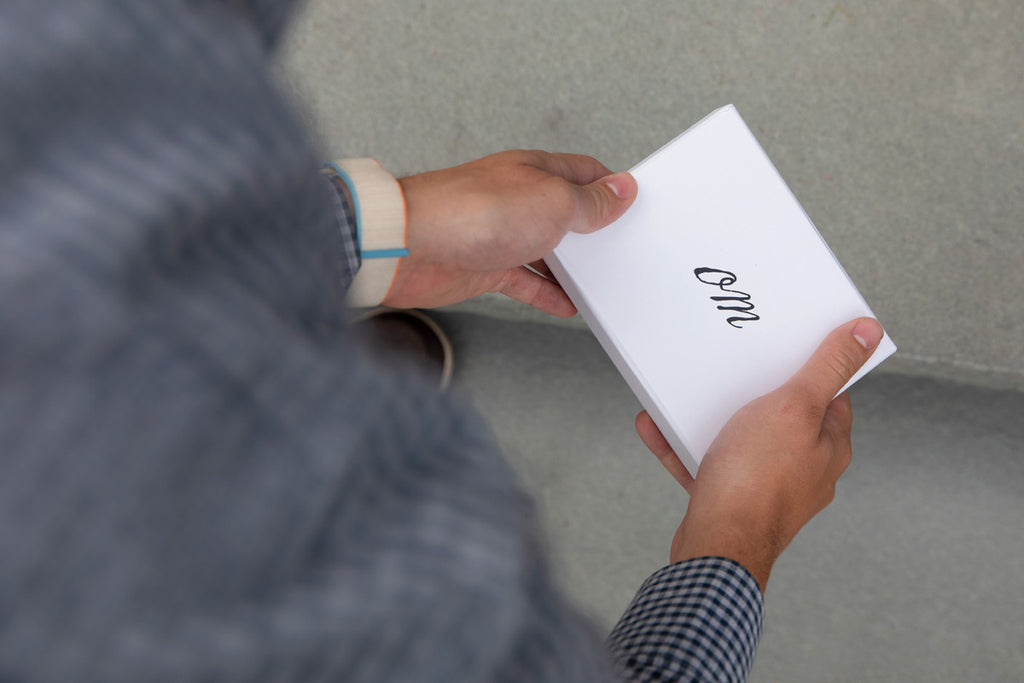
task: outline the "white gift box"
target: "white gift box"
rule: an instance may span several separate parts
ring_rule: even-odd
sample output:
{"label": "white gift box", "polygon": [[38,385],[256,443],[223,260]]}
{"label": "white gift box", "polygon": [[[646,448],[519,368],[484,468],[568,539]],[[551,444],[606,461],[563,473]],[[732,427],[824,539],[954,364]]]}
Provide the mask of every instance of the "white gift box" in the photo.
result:
{"label": "white gift box", "polygon": [[[692,474],[718,432],[735,411],[753,399],[775,389],[795,373],[834,328],[857,317],[874,315],[733,106],[729,105],[712,113],[631,170],[639,185],[638,199],[618,221],[594,234],[568,234],[546,262],[643,405]],[[850,385],[896,351],[887,334]]]}

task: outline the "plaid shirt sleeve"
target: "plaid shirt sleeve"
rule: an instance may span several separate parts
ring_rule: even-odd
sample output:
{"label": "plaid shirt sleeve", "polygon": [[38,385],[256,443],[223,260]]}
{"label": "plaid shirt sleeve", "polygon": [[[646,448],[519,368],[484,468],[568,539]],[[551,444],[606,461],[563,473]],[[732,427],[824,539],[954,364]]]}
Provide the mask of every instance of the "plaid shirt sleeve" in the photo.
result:
{"label": "plaid shirt sleeve", "polygon": [[361,259],[356,226],[356,218],[347,189],[341,179],[334,175],[326,175],[322,176],[330,183],[333,190],[332,195],[335,216],[342,241],[342,255],[344,262],[344,267],[347,274],[346,286],[360,269]]}
{"label": "plaid shirt sleeve", "polygon": [[763,596],[756,581],[740,564],[724,558],[704,557],[670,565],[651,576],[643,585],[608,639],[609,652],[624,679],[634,681],[743,681],[748,677],[762,628],[764,611]]}

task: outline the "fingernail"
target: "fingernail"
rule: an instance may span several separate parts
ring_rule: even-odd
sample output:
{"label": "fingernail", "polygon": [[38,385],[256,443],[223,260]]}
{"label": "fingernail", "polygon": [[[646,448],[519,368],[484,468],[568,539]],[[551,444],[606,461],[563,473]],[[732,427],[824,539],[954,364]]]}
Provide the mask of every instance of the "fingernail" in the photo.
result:
{"label": "fingernail", "polygon": [[609,186],[612,191],[618,198],[622,199],[626,198],[630,195],[632,188],[632,183],[630,178],[626,174],[620,173],[609,176],[604,180],[605,184]]}
{"label": "fingernail", "polygon": [[865,349],[870,350],[876,347],[883,337],[884,331],[880,324],[875,319],[866,319],[859,322],[855,327],[853,331],[853,336]]}

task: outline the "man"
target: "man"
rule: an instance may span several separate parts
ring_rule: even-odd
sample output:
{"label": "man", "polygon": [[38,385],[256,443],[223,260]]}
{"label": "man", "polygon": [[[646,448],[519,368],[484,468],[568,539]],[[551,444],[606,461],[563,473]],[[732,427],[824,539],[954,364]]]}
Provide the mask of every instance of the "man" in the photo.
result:
{"label": "man", "polygon": [[369,196],[321,176],[304,134],[268,77],[268,55],[288,10],[288,2],[154,0],[147,2],[14,0],[0,6],[0,445],[0,679],[20,681],[346,680],[513,681],[741,679],[747,675],[760,629],[763,591],[772,563],[799,528],[831,499],[833,485],[849,461],[850,402],[832,398],[882,335],[874,320],[853,321],[835,332],[792,382],[742,410],[719,436],[693,482],[644,414],[636,426],[647,444],[692,495],[689,509],[671,546],[671,564],[647,581],[606,645],[553,587],[537,541],[531,509],[478,417],[418,379],[371,361],[346,333],[344,299],[350,283],[397,306],[438,306],[486,291],[499,291],[561,316],[574,311],[556,282],[521,267],[546,254],[568,230],[594,231],[623,213],[636,193],[635,182],[584,157],[515,151],[399,182],[408,213],[408,254],[368,267],[355,207],[369,211]]}

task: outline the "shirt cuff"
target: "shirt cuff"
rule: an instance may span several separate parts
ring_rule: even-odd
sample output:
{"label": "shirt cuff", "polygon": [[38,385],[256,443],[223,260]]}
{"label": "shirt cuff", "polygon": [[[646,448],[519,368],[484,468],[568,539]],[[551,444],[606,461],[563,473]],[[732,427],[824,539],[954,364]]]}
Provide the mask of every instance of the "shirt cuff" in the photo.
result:
{"label": "shirt cuff", "polygon": [[324,171],[332,177],[343,205],[353,213],[359,261],[360,265],[348,291],[348,303],[355,307],[375,306],[385,299],[392,285],[401,258],[409,254],[406,247],[407,219],[404,196],[397,180],[374,159],[345,159],[326,163]]}
{"label": "shirt cuff", "polygon": [[652,575],[643,585],[608,639],[609,653],[628,681],[688,681],[692,680],[745,681],[749,674],[763,625],[764,611],[763,596],[756,581],[748,571],[733,560],[715,557],[704,557],[670,565]]}

